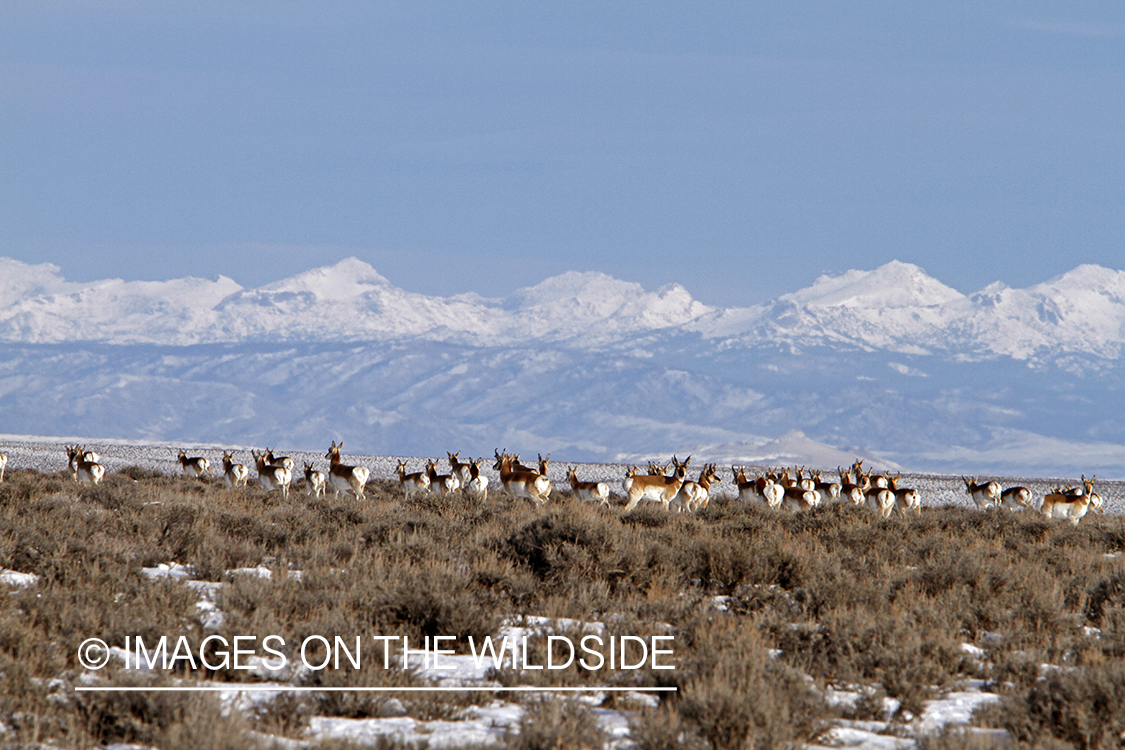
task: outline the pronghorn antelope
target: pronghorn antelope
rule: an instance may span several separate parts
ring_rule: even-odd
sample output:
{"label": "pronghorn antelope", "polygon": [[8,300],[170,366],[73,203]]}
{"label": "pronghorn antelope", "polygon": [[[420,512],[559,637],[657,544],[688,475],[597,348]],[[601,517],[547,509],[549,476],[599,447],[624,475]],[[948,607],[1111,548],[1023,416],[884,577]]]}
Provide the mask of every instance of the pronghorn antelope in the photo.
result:
{"label": "pronghorn antelope", "polygon": [[643,499],[654,502],[661,502],[666,507],[677,494],[686,478],[686,471],[691,459],[690,455],[682,464],[675,455],[672,460],[675,470],[671,476],[657,475],[638,475],[635,469],[628,473],[623,483],[623,488],[628,498],[628,502],[624,510],[629,512]]}
{"label": "pronghorn antelope", "polygon": [[99,484],[105,473],[105,467],[88,457],[97,455],[92,452],[86,451],[80,446],[76,445],[72,447],[67,447],[68,463],[72,477],[79,483]]}
{"label": "pronghorn antelope", "polygon": [[745,467],[739,468],[732,466],[731,468],[734,482],[738,490],[738,500],[744,503],[751,502],[754,495],[759,494],[756,480],[748,480]]}
{"label": "pronghorn antelope", "polygon": [[581,501],[596,501],[604,505],[609,505],[609,492],[608,487],[604,482],[590,481],[582,481],[578,479],[575,467],[570,467],[568,477],[574,496]]}
{"label": "pronghorn antelope", "polygon": [[441,494],[446,495],[461,490],[461,482],[456,474],[439,475],[436,470],[437,460],[429,460],[426,465],[426,472],[430,482],[430,489]]}
{"label": "pronghorn antelope", "polygon": [[470,479],[469,463],[462,463],[458,461],[460,452],[454,453],[446,452],[449,460],[452,475],[456,476],[462,488]]}
{"label": "pronghorn antelope", "polygon": [[222,461],[224,476],[224,484],[229,488],[241,486],[246,486],[248,479],[248,470],[245,465],[233,463],[233,454],[229,452],[224,452]]}
{"label": "pronghorn antelope", "polygon": [[[1096,479],[1096,475],[1088,480],[1082,475],[1083,486],[1082,490],[1072,489],[1062,492],[1053,492],[1046,495],[1039,511],[1049,518],[1067,519],[1074,525],[1078,524],[1094,502],[1093,483]],[[1100,495],[1097,502],[1100,509]]]}
{"label": "pronghorn antelope", "polygon": [[888,487],[883,487],[873,486],[866,492],[866,500],[868,507],[875,511],[883,518],[889,518],[896,505],[896,493]]}
{"label": "pronghorn antelope", "polygon": [[1031,492],[1025,487],[1017,486],[1003,489],[1000,495],[1000,505],[1005,508],[1012,511],[1023,510],[1029,508],[1034,509]]}
{"label": "pronghorn antelope", "polygon": [[547,502],[551,489],[551,484],[547,477],[531,470],[520,470],[514,468],[515,457],[505,453],[501,454],[497,449],[496,453],[497,467],[500,473],[500,480],[505,492],[512,498],[525,497],[537,505]]}
{"label": "pronghorn antelope", "polygon": [[708,505],[710,488],[712,483],[718,483],[720,479],[715,464],[705,464],[701,472],[698,481],[684,481],[676,495],[670,503],[679,510],[687,510],[693,512]]}
{"label": "pronghorn antelope", "polygon": [[421,492],[427,492],[430,488],[430,479],[428,473],[424,471],[411,473],[406,472],[407,465],[406,461],[398,461],[398,474],[400,486],[404,493],[404,499],[409,501],[412,495]]}
{"label": "pronghorn antelope", "polygon": [[365,488],[369,475],[369,471],[366,467],[341,464],[340,453],[343,443],[337,444],[333,440],[330,449],[326,456],[330,462],[330,470],[327,477],[328,483],[333,489],[336,496],[349,490],[353,492],[357,499],[365,499]]}
{"label": "pronghorn antelope", "polygon": [[275,456],[272,449],[267,447],[265,457],[268,464],[272,466],[282,466],[291,472],[294,470],[295,464],[292,458],[287,456]]}
{"label": "pronghorn antelope", "polygon": [[671,463],[660,464],[658,461],[650,461],[648,464],[648,475],[657,476],[663,476],[667,474],[668,469],[671,465]]}
{"label": "pronghorn antelope", "polygon": [[210,472],[209,461],[206,457],[200,456],[192,457],[188,457],[185,450],[180,450],[178,456],[178,460],[182,468],[185,477],[189,475],[193,476],[197,478],[202,478],[203,474]]}
{"label": "pronghorn antelope", "polygon": [[305,462],[303,466],[304,470],[305,488],[306,494],[310,497],[325,497],[326,476],[321,472],[314,469],[311,463]]}
{"label": "pronghorn antelope", "polygon": [[911,511],[919,514],[921,509],[920,499],[920,495],[916,489],[910,488],[898,488],[898,481],[901,477],[901,473],[894,477],[890,477],[889,488],[895,495],[895,499],[894,510],[904,517]]}
{"label": "pronghorn antelope", "polygon": [[821,500],[820,494],[814,489],[805,489],[797,485],[783,488],[780,506],[787,510],[795,512],[809,510],[819,505]]}
{"label": "pronghorn antelope", "polygon": [[7,464],[8,462],[8,454],[0,452],[0,482],[3,482]]}
{"label": "pronghorn antelope", "polygon": [[470,460],[468,467],[469,477],[467,482],[463,486],[466,493],[471,497],[478,500],[486,500],[487,496],[489,480],[487,476],[483,475],[480,471],[484,458],[474,460]]}
{"label": "pronghorn antelope", "polygon": [[292,472],[284,466],[270,464],[267,459],[267,454],[251,451],[252,456],[255,460],[259,483],[264,491],[269,492],[280,490],[283,498],[287,499],[289,487],[292,480]]}
{"label": "pronghorn antelope", "polygon": [[814,489],[820,493],[822,499],[826,502],[835,502],[841,499],[842,486],[840,482],[827,482],[822,480],[821,471],[813,472],[814,485]]}
{"label": "pronghorn antelope", "polygon": [[994,481],[990,481],[983,483],[977,483],[974,478],[962,477],[966,487],[966,493],[970,495],[979,509],[986,509],[994,507],[999,503],[1001,492],[1000,485]]}
{"label": "pronghorn antelope", "polygon": [[841,497],[844,502],[849,502],[857,506],[866,504],[866,492],[870,488],[869,475],[864,475],[861,470],[862,461],[857,461],[857,465],[853,465],[856,475],[855,482],[851,480],[852,470],[845,471],[838,466],[838,471],[841,481]]}

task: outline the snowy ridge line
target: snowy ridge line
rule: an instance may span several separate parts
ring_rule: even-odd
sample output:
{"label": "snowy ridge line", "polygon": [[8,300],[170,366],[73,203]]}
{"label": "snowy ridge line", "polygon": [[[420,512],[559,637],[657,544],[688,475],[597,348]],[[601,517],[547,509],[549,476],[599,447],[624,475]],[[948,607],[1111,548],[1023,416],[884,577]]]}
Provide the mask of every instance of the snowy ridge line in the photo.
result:
{"label": "snowy ridge line", "polygon": [[366,262],[351,258],[255,289],[245,289],[230,278],[132,282],[110,279],[86,283],[68,282],[52,264],[31,265],[0,257],[0,341],[22,344],[96,343],[177,346],[263,342],[357,342],[425,340],[478,347],[553,344],[571,348],[598,348],[660,331],[679,331],[742,345],[822,343],[913,354],[949,353],[968,358],[1010,357],[1022,361],[1045,354],[1078,353],[1114,360],[1125,355],[1125,272],[1084,264],[1058,277],[1021,290],[995,282],[968,296],[941,283],[916,265],[893,261],[873,270],[821,276],[808,287],[750,307],[715,308],[696,301],[683,286],[673,283],[655,291],[596,272],[568,272],[516,292],[507,299],[489,299],[471,293],[439,298],[395,287]]}

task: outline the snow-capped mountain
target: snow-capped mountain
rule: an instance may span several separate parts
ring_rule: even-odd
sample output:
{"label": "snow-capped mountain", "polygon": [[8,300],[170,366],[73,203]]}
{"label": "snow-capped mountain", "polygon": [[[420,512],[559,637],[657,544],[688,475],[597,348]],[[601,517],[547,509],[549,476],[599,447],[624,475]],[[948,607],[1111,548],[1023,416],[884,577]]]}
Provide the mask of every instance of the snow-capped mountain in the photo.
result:
{"label": "snow-capped mountain", "polygon": [[426,296],[400,289],[367,264],[353,258],[252,290],[224,277],[153,282],[69,282],[58,267],[0,260],[0,432],[100,436],[252,445],[290,441],[299,449],[345,437],[354,451],[433,455],[460,446],[477,455],[499,446],[582,461],[688,451],[716,458],[823,463],[855,452],[910,468],[1125,476],[1125,431],[1114,412],[1120,402],[1125,344],[1125,273],[1089,265],[1024,290],[993,283],[967,296],[944,285],[913,264],[899,263],[817,279],[812,285],[756,307],[717,309],[700,303],[678,284],[654,291],[598,273],[565,273],[501,299]]}

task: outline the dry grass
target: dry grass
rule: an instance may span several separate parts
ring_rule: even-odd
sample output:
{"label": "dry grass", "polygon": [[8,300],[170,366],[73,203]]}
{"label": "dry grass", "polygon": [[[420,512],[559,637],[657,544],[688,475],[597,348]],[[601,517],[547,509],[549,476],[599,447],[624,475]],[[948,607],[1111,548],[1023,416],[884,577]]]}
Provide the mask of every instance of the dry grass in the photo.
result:
{"label": "dry grass", "polygon": [[[74,658],[80,641],[94,634],[119,647],[127,636],[185,635],[194,647],[209,633],[200,625],[196,593],[179,583],[150,581],[140,569],[172,561],[194,567],[198,579],[227,582],[216,602],[227,617],[219,635],[276,634],[295,644],[310,634],[347,637],[396,634],[418,643],[426,636],[453,635],[462,643],[496,633],[503,616],[525,614],[608,623],[606,635],[675,634],[676,670],[499,674],[501,682],[677,686],[659,708],[633,714],[633,736],[640,748],[775,748],[816,738],[833,716],[815,689],[830,683],[867,684],[901,701],[901,717],[919,713],[932,690],[969,675],[1011,686],[988,719],[1024,743],[1052,738],[1079,746],[1106,747],[1125,730],[1124,674],[1118,666],[1125,651],[1125,574],[1121,562],[1125,525],[1120,517],[1087,518],[1077,527],[1015,514],[932,508],[913,518],[879,520],[863,510],[835,505],[797,516],[721,501],[694,517],[644,507],[628,513],[562,499],[542,509],[508,501],[426,497],[407,505],[389,483],[371,483],[367,501],[270,497],[256,489],[229,490],[214,482],[178,479],[131,468],[110,476],[100,487],[77,487],[69,477],[14,470],[0,489],[0,566],[41,576],[39,585],[6,593],[0,617],[0,721],[12,731],[2,739],[88,747],[120,740],[167,747],[256,747],[251,730],[300,737],[308,715],[378,717],[403,707],[416,719],[455,718],[492,698],[471,692],[391,702],[363,693],[327,693],[277,699],[254,714],[223,713],[209,700],[93,696],[68,689],[82,671]],[[576,703],[530,701],[521,731],[508,739],[512,747],[601,747],[602,731]],[[411,685],[418,678],[400,671],[346,669],[308,674],[305,685]],[[270,580],[224,572],[260,564],[274,571]],[[985,661],[968,657],[960,647],[969,641],[987,649]],[[1076,668],[1040,679],[1041,662]],[[231,681],[251,679],[231,668],[207,677]],[[934,746],[956,746],[959,738],[947,732]]]}

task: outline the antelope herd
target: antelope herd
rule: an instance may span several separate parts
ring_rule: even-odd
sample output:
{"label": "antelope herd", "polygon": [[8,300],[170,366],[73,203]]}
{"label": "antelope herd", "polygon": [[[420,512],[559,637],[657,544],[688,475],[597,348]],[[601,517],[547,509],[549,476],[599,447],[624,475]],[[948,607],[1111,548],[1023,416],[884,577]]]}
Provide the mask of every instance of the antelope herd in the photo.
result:
{"label": "antelope herd", "polygon": [[[921,512],[921,497],[917,489],[898,486],[902,475],[863,469],[863,460],[857,460],[848,468],[837,467],[837,479],[822,477],[822,471],[796,467],[749,474],[747,467],[730,467],[739,502],[762,502],[769,507],[794,512],[806,511],[831,502],[865,506],[883,518]],[[669,463],[650,462],[644,474],[638,467],[628,468],[621,485],[625,499],[623,511],[631,511],[642,501],[661,504],[665,509],[694,513],[708,506],[713,486],[722,482],[716,464],[705,464],[695,480],[687,478],[691,457],[681,461],[674,455]],[[1049,518],[1064,519],[1076,525],[1091,509],[1104,514],[1102,497],[1093,489],[1096,478],[1081,476],[1081,486],[1053,486],[1037,507],[1030,490],[1021,486],[1003,488],[994,480],[979,482],[974,477],[962,477],[966,493],[979,509],[1034,510]],[[445,495],[461,493],[478,500],[487,500],[490,480],[482,471],[483,458],[461,462],[459,453],[447,453],[449,474],[438,473],[438,460],[427,460],[424,470],[408,473],[407,461],[398,461],[397,480],[407,502],[421,492]],[[553,489],[547,472],[551,457],[539,455],[536,468],[520,464],[519,455],[496,450],[492,468],[499,473],[499,486],[510,499],[527,499],[537,506],[548,502]],[[325,456],[329,461],[328,474],[315,469],[311,463],[304,462],[304,488],[309,498],[323,497],[328,487],[338,496],[349,492],[362,501],[370,473],[367,467],[342,463],[341,444],[333,443]],[[286,499],[293,480],[294,459],[266,451],[251,451],[260,487],[267,492],[279,491]],[[98,485],[106,473],[98,454],[80,445],[65,446],[68,470],[76,482]],[[566,476],[575,499],[610,506],[610,488],[605,482],[579,480],[576,467],[570,466]],[[249,468],[235,461],[232,452],[223,451],[223,484],[230,489],[248,486]],[[209,459],[180,450],[177,457],[184,477],[201,478],[211,473]],[[0,451],[0,484],[4,481],[9,455]]]}

